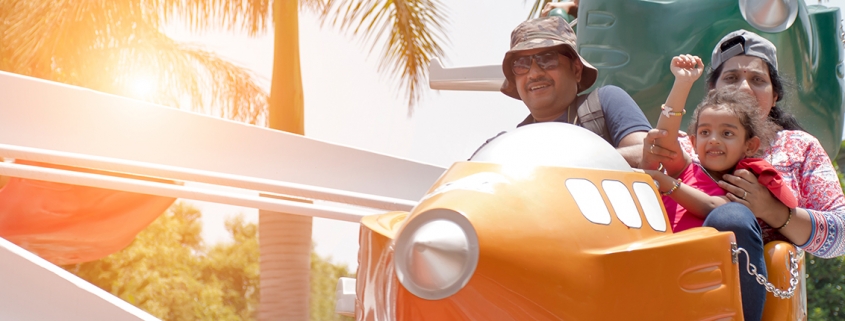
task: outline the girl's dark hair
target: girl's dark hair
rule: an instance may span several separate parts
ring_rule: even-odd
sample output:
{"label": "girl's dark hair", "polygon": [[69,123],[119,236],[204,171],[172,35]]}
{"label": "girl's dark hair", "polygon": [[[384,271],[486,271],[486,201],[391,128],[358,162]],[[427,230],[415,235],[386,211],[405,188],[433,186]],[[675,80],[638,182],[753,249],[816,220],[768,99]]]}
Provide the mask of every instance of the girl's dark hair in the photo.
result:
{"label": "girl's dark hair", "polygon": [[701,112],[708,109],[712,109],[716,110],[723,109],[728,110],[736,116],[746,132],[746,140],[756,136],[760,139],[761,147],[757,152],[758,155],[763,153],[775,137],[781,127],[770,119],[763,118],[756,97],[746,92],[740,90],[735,86],[731,85],[718,89],[711,89],[705,98],[696,108],[689,126],[689,133],[694,136],[697,135],[697,129]]}
{"label": "girl's dark hair", "polygon": [[[768,117],[771,120],[782,128],[788,130],[798,130],[805,131],[797,119],[793,114],[787,112],[777,103],[770,111]],[[774,91],[778,96],[777,101],[779,102],[784,99],[785,93],[784,87],[787,82],[770,63],[764,60],[766,63]],[[713,90],[722,72],[724,65],[724,63],[717,68],[709,72],[707,80],[708,89]]]}

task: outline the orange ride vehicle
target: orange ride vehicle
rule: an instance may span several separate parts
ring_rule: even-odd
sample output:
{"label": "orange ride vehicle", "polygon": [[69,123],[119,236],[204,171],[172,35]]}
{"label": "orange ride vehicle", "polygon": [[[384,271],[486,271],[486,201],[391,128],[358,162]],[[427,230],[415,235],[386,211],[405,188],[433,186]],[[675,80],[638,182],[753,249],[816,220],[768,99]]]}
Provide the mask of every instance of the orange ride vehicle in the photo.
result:
{"label": "orange ride vehicle", "polygon": [[[671,232],[661,199],[650,176],[633,170],[609,144],[585,129],[563,123],[544,123],[520,127],[499,137],[482,147],[470,161],[456,163],[446,171],[411,212],[395,212],[365,217],[361,223],[359,262],[355,292],[355,317],[361,320],[742,320],[739,273],[752,273],[755,268],[739,265],[738,256],[746,254],[736,247],[734,235],[703,226],[677,233]],[[762,279],[780,298],[769,292],[763,320],[806,320],[806,299],[803,280],[803,252],[790,244],[779,242],[766,245],[769,280]]]}

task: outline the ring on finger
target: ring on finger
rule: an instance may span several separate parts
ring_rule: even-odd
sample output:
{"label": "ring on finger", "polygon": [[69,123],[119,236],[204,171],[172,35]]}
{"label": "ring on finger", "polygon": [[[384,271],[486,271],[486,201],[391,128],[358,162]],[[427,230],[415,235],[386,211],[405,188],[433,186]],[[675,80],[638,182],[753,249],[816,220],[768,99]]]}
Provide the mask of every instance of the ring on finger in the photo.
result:
{"label": "ring on finger", "polygon": [[653,144],[652,144],[649,149],[650,153],[653,154],[654,154],[653,149],[655,145]]}
{"label": "ring on finger", "polygon": [[744,193],[742,197],[741,197],[744,201],[746,198],[748,193],[746,192],[748,191],[744,191]]}

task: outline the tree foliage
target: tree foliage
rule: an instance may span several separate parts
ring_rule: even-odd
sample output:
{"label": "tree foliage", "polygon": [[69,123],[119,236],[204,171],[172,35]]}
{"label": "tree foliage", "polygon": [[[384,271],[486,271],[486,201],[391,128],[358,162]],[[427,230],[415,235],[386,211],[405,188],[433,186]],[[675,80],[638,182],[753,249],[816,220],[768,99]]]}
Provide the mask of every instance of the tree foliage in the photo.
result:
{"label": "tree foliage", "polygon": [[[189,109],[230,119],[257,124],[267,111],[267,93],[260,88],[251,72],[221,58],[213,53],[172,40],[160,30],[163,25],[175,17],[187,16],[192,27],[196,28],[216,23],[228,27],[254,30],[253,24],[265,23],[266,13],[255,12],[253,20],[236,19],[244,13],[237,0],[215,5],[221,7],[217,13],[209,12],[210,4],[176,1],[129,0],[123,1],[90,1],[10,0],[0,2],[0,70],[69,84],[175,107]],[[196,17],[204,17],[201,24]]]}
{"label": "tree foliage", "polygon": [[[150,0],[94,1],[11,0],[0,3],[0,70],[42,78],[151,101],[175,107],[180,106],[228,118],[254,123],[267,114],[267,94],[257,86],[251,73],[207,51],[173,41],[160,31],[166,23],[183,22],[193,31],[221,29],[246,32],[251,36],[266,32],[271,23],[273,1],[162,1]],[[445,5],[438,0],[300,0],[298,6],[319,15],[323,22],[340,27],[374,49],[382,46],[379,70],[389,73],[408,98],[409,113],[424,91],[428,63],[432,57],[443,56],[441,44],[447,41],[445,30],[447,19]],[[140,78],[153,79],[154,93],[141,95],[132,92]]]}
{"label": "tree foliage", "polygon": [[[239,216],[226,221],[226,228],[234,241],[206,247],[201,236],[202,229],[200,210],[178,201],[147,228],[139,234],[131,245],[119,252],[97,261],[67,266],[65,268],[95,285],[163,320],[256,320],[259,300],[259,269],[258,232],[256,224],[246,222]],[[334,313],[335,288],[338,277],[350,275],[345,265],[336,265],[312,252],[311,320],[347,320]]]}
{"label": "tree foliage", "polygon": [[425,72],[432,57],[442,57],[444,53],[440,44],[449,42],[444,32],[449,17],[444,4],[438,0],[403,0],[395,1],[373,0],[325,0],[326,4],[321,14],[323,22],[338,26],[344,31],[359,37],[370,46],[370,51],[383,46],[381,58],[378,68],[380,72],[387,71],[396,83],[399,83],[408,95],[409,114],[413,112],[414,105],[418,100],[425,87]]}
{"label": "tree foliage", "polygon": [[337,282],[340,277],[352,277],[345,264],[340,264],[336,265],[329,262],[329,260],[321,257],[312,250],[311,257],[311,285],[310,320],[317,321],[330,321],[355,320],[352,318],[341,316],[335,313],[335,303]]}
{"label": "tree foliage", "polygon": [[809,255],[806,263],[807,273],[807,280],[808,320],[815,321],[828,321],[841,320],[845,319],[845,291],[842,290],[845,285],[845,257],[840,257],[829,259],[822,259]]}

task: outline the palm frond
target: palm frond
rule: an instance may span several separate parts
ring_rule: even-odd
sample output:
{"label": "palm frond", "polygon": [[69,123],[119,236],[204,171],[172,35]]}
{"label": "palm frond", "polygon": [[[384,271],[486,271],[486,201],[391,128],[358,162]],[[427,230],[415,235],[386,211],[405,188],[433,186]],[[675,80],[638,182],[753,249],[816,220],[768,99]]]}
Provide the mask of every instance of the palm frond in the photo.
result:
{"label": "palm frond", "polygon": [[[265,126],[268,108],[268,95],[257,83],[254,75],[245,68],[234,65],[210,52],[188,48],[182,48],[182,51],[189,55],[193,60],[197,69],[197,74],[205,74],[203,87],[210,91],[209,104],[202,104],[213,109],[209,112],[224,118]],[[194,96],[195,99],[203,97]]]}
{"label": "palm frond", "polygon": [[214,1],[202,0],[135,0],[149,3],[151,8],[157,8],[157,12],[164,21],[173,21],[177,19],[185,19],[191,31],[197,31],[220,28],[232,31],[238,30],[245,31],[252,37],[266,31],[271,21],[274,0],[219,0]]}
{"label": "palm frond", "polygon": [[378,46],[384,45],[378,71],[387,71],[392,78],[398,81],[400,88],[407,93],[409,114],[413,113],[415,104],[420,100],[423,87],[427,79],[426,71],[431,58],[444,55],[440,44],[448,41],[445,31],[448,19],[445,6],[440,0],[327,0],[326,8],[321,16],[324,22],[340,28],[359,38],[370,46],[370,53]]}
{"label": "palm frond", "polygon": [[[0,39],[0,69],[163,104],[251,123],[259,123],[266,119],[267,95],[256,83],[256,79],[250,72],[206,51],[178,44],[159,31],[159,21],[142,14],[145,9],[128,5],[121,1],[37,1],[15,1],[0,3],[0,17],[5,22]],[[151,87],[149,93],[141,94],[133,92],[139,79],[146,80]],[[53,23],[43,23],[38,16],[47,18]]]}
{"label": "palm frond", "polygon": [[329,0],[300,0],[300,7],[302,10],[306,10],[316,14],[321,14],[326,11]]}
{"label": "palm frond", "polygon": [[[244,68],[233,64],[210,52],[189,46],[176,43],[154,29],[147,29],[147,36],[125,40],[96,54],[88,55],[91,59],[76,71],[87,84],[94,89],[149,101],[178,108],[187,109],[224,118],[256,124],[266,119],[267,103],[267,94],[257,83],[255,76]],[[132,92],[139,78],[151,81],[154,86],[148,94]],[[106,67],[98,70],[94,64]]]}

